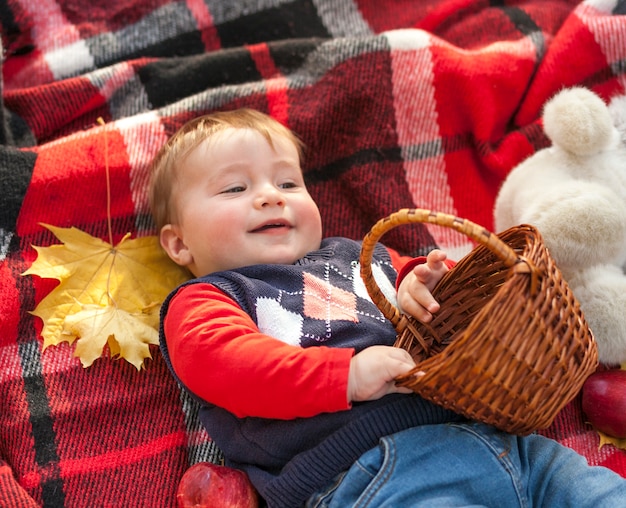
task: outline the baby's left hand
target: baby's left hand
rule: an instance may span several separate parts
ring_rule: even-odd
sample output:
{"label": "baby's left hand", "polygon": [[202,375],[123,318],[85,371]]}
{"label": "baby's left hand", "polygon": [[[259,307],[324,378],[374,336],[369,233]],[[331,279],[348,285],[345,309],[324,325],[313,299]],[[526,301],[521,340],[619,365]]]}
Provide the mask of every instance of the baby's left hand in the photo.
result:
{"label": "baby's left hand", "polygon": [[445,262],[447,258],[446,253],[436,248],[428,254],[426,263],[417,266],[402,280],[398,289],[397,299],[399,308],[405,313],[411,315],[420,321],[426,323],[432,320],[432,315],[440,309],[439,303],[433,297],[431,293],[437,283],[443,276],[448,271],[448,267]]}

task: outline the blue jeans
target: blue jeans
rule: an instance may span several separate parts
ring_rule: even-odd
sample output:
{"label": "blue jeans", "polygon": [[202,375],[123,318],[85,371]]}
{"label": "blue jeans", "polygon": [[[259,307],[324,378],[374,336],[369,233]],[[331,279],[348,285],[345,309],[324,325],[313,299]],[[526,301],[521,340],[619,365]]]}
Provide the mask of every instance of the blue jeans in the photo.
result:
{"label": "blue jeans", "polygon": [[480,423],[463,423],[415,427],[381,439],[379,446],[367,452],[346,472],[339,476],[329,488],[312,496],[307,503],[307,507],[332,508],[363,507],[391,507],[395,508],[416,507],[487,507],[491,508],[528,507],[617,508],[626,505],[626,479],[604,467],[590,467],[584,457],[552,440],[536,435],[521,437],[507,434]]}

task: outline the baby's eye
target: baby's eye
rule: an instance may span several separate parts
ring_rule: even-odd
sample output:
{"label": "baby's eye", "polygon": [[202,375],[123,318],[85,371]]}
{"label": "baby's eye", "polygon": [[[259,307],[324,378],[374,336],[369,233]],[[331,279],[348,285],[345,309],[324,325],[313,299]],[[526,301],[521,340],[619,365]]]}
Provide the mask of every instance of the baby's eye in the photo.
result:
{"label": "baby's eye", "polygon": [[234,187],[230,187],[224,190],[223,193],[239,193],[245,191],[245,187],[243,186],[232,186]]}
{"label": "baby's eye", "polygon": [[296,188],[297,186],[298,185],[294,182],[284,182],[279,185],[280,188],[287,189]]}

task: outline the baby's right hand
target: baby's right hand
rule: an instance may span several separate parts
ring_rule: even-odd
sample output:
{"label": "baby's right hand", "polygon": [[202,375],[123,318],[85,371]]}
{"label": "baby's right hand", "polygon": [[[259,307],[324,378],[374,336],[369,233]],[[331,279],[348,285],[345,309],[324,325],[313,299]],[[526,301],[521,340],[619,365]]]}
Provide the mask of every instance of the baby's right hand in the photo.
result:
{"label": "baby's right hand", "polygon": [[426,259],[426,263],[418,265],[409,273],[404,277],[399,286],[397,295],[398,305],[401,311],[414,317],[422,322],[426,323],[432,320],[432,315],[440,309],[439,303],[433,297],[431,292],[439,281],[448,270],[448,267],[445,262],[447,258],[446,253],[438,249],[434,249],[428,255]]}
{"label": "baby's right hand", "polygon": [[379,399],[383,396],[390,393],[411,393],[410,389],[396,386],[394,379],[415,367],[415,363],[407,351],[397,347],[377,345],[366,348],[354,356],[351,360],[348,384],[348,402],[353,402]]}

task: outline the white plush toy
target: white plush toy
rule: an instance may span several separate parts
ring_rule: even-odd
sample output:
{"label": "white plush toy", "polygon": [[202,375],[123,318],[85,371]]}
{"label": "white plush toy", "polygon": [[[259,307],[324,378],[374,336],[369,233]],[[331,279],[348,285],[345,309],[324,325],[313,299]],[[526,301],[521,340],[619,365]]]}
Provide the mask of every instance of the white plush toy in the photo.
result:
{"label": "white plush toy", "polygon": [[563,90],[546,103],[543,114],[544,131],[552,143],[551,147],[540,150],[512,170],[502,185],[496,201],[494,215],[496,232],[521,223],[535,225],[543,237],[546,245],[578,300],[596,339],[600,362],[609,365],[623,364],[626,360],[626,223],[626,97],[615,98],[609,106],[591,90],[576,87]]}

